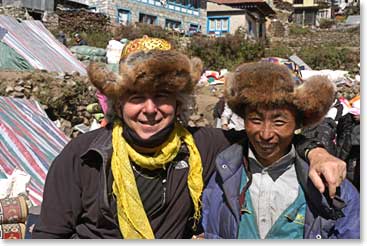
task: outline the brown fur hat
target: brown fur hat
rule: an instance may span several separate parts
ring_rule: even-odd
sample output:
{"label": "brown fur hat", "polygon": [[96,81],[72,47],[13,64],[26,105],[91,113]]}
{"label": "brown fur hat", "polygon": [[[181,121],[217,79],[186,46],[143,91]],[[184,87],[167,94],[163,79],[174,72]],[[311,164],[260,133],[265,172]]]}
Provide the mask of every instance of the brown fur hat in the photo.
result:
{"label": "brown fur hat", "polygon": [[330,108],[333,102],[336,89],[334,84],[331,83],[326,77],[318,76],[311,77],[298,87],[295,86],[294,80],[289,70],[286,66],[267,62],[261,62],[257,63],[247,63],[239,65],[233,73],[227,73],[225,84],[225,97],[230,108],[237,114],[245,119],[245,107],[249,105],[255,106],[262,105],[276,106],[277,105],[294,105],[303,117],[301,120],[302,127],[312,126],[322,120]]}
{"label": "brown fur hat", "polygon": [[96,63],[91,63],[87,69],[90,81],[105,95],[110,98],[115,99],[130,92],[151,92],[161,90],[178,93],[182,93],[191,94],[196,84],[200,77],[203,66],[202,61],[198,58],[194,58],[190,59],[185,55],[179,52],[171,50],[150,50],[146,51],[140,51],[129,54],[120,64],[120,71],[118,76],[97,65]]}

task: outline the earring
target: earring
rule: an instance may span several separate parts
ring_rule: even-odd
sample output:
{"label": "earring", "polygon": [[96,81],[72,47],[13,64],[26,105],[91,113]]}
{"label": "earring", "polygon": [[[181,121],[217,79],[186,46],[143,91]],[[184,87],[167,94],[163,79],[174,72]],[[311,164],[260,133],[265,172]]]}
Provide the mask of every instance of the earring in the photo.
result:
{"label": "earring", "polygon": [[296,135],[301,134],[302,130],[301,128],[294,130],[294,134]]}

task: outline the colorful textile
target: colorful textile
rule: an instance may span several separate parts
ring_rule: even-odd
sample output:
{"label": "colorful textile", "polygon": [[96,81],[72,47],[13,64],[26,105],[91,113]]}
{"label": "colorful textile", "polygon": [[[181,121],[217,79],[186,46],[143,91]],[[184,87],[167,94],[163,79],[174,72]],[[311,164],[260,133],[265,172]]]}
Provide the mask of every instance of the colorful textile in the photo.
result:
{"label": "colorful textile", "polygon": [[292,73],[296,82],[299,82],[302,77],[300,70],[300,69],[297,64],[294,63],[294,62],[287,59],[276,57],[266,57],[268,58],[263,58],[262,57],[261,62],[269,62],[277,64],[282,64],[288,67]]}
{"label": "colorful textile", "polygon": [[27,173],[32,177],[28,188],[28,196],[34,205],[40,205],[42,200],[43,188],[48,169],[54,158],[58,155],[69,140],[67,136],[49,119],[39,103],[33,100],[20,99],[7,97],[0,97],[0,176],[10,177],[16,167],[17,168]]}
{"label": "colorful textile", "polygon": [[0,238],[3,239],[24,239],[25,235],[25,224],[21,223],[17,223],[15,224],[6,224],[0,225]]}
{"label": "colorful textile", "polygon": [[17,197],[11,198],[0,199],[0,224],[22,223],[24,223],[28,214],[28,209],[25,197],[21,195]]}
{"label": "colorful textile", "polygon": [[32,20],[28,20],[20,22],[11,16],[0,15],[0,41],[6,44],[22,57],[35,69],[43,69],[48,71],[63,72],[67,72],[71,73],[76,71],[83,75],[87,75],[86,66],[81,62],[76,59],[67,47],[66,47],[55,38],[52,33],[47,30],[41,21]]}

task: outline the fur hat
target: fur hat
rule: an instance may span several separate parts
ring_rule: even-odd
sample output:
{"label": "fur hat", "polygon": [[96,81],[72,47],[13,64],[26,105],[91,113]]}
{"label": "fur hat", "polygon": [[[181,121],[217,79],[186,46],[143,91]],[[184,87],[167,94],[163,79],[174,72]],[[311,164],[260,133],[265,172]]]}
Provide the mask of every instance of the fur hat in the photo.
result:
{"label": "fur hat", "polygon": [[179,52],[171,50],[150,50],[146,51],[139,51],[129,54],[120,65],[120,71],[118,76],[97,65],[96,63],[91,63],[87,68],[90,81],[105,95],[110,98],[117,98],[123,95],[127,92],[138,91],[142,92],[147,91],[151,92],[156,91],[163,90],[171,92],[191,94],[196,84],[200,77],[202,68],[202,61],[198,58],[194,58],[190,59],[185,55]]}
{"label": "fur hat", "polygon": [[262,105],[276,106],[277,105],[293,105],[304,116],[301,120],[302,127],[307,127],[318,123],[326,114],[330,108],[333,102],[336,89],[334,84],[329,81],[327,77],[317,76],[312,77],[305,81],[300,86],[296,87],[292,75],[287,67],[283,65],[266,62],[261,62],[257,63],[247,63],[239,65],[234,72],[226,74],[225,89],[225,97],[230,108],[237,114],[245,119],[245,107],[249,105],[255,106]]}

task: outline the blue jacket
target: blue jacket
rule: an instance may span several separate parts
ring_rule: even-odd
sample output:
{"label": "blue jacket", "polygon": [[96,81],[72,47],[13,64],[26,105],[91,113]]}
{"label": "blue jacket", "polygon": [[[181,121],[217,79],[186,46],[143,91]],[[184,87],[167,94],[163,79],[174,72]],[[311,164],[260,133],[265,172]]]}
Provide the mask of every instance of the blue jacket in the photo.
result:
{"label": "blue jacket", "polygon": [[[308,177],[309,165],[297,155],[295,166],[298,180],[304,192],[307,204],[304,228],[304,238],[312,239],[331,238],[349,238],[360,239],[360,200],[358,191],[355,188],[348,180],[343,181],[340,187],[340,194],[331,200],[317,190]],[[248,149],[248,142],[242,145],[238,144],[232,145],[219,154],[216,160],[216,171],[211,178],[203,193],[203,226],[206,238],[213,239],[223,238],[226,239],[237,239],[240,219],[240,208],[238,200],[243,166],[243,155]]]}

